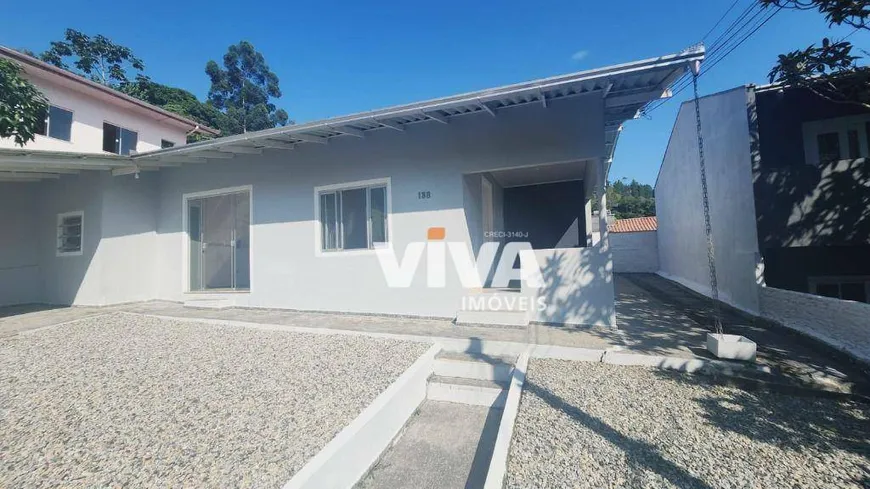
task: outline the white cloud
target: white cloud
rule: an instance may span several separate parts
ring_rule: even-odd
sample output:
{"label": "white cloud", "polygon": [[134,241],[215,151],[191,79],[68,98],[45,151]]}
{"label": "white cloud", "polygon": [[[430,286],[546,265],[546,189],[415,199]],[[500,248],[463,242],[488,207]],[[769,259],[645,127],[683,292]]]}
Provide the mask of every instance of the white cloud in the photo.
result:
{"label": "white cloud", "polygon": [[580,61],[584,59],[588,56],[589,52],[586,50],[582,50],[575,52],[570,58],[574,61]]}

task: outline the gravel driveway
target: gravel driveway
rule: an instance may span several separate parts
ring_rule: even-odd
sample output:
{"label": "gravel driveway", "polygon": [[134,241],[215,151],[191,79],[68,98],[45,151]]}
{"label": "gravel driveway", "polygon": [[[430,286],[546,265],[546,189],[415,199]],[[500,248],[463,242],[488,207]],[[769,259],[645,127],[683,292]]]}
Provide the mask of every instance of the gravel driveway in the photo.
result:
{"label": "gravel driveway", "polygon": [[531,361],[513,439],[508,466],[507,488],[547,487],[718,488],[817,488],[870,487],[870,406],[828,399],[793,397],[774,393],[752,392],[710,384],[708,378],[644,368],[552,360]]}
{"label": "gravel driveway", "polygon": [[350,336],[298,334],[164,320],[119,314],[99,317],[0,340],[0,487],[280,487],[427,349],[430,345]]}

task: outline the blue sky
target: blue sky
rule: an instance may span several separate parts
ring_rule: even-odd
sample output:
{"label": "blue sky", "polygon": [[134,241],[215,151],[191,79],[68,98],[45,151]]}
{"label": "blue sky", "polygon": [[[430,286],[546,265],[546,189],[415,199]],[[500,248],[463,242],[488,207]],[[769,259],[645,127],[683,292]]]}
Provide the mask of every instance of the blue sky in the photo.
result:
{"label": "blue sky", "polygon": [[[219,60],[229,45],[244,39],[253,42],[279,77],[284,95],[279,104],[298,122],[339,115],[678,52],[701,39],[734,0],[685,0],[662,2],[627,0],[620,2],[577,1],[551,2],[442,0],[435,2],[367,2],[336,0],[329,2],[231,1],[216,0],[206,3],[155,0],[144,3],[91,0],[85,8],[68,1],[42,0],[38,8],[18,9],[15,14],[0,17],[0,45],[42,52],[70,26],[89,34],[101,33],[130,48],[146,63],[147,73],[157,81],[185,88],[204,98],[210,85],[203,69],[209,59]],[[700,80],[702,93],[710,93],[747,83],[764,83],[777,54],[819,41],[824,35],[845,36],[851,29],[828,30],[822,17],[814,12],[783,11]],[[628,122],[619,142],[610,178],[633,178],[653,185],[679,103],[690,95],[688,89],[647,118]],[[866,49],[870,36],[862,31],[849,40]],[[755,0],[740,0],[732,14]]]}

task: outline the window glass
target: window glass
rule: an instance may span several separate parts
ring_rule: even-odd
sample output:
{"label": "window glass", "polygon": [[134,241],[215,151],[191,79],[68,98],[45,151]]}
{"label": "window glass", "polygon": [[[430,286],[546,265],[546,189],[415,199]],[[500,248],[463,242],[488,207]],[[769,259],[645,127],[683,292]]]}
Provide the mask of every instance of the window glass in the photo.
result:
{"label": "window glass", "polygon": [[61,219],[58,232],[58,251],[62,253],[71,253],[81,251],[82,239],[82,215],[74,215],[72,216],[66,216]]}
{"label": "window glass", "polygon": [[103,151],[118,154],[120,150],[120,128],[111,124],[105,123],[103,125]]}
{"label": "window glass", "polygon": [[71,137],[72,112],[53,106],[51,106],[49,110],[48,125],[48,136],[65,141],[70,141]]}
{"label": "window glass", "polygon": [[861,282],[853,282],[851,283],[842,283],[840,287],[841,293],[841,299],[863,302],[867,302],[865,283]]}
{"label": "window glass", "polygon": [[47,123],[49,114],[47,110],[39,120],[35,129],[35,134],[46,136],[47,134]]}
{"label": "window glass", "polygon": [[354,189],[341,191],[341,221],[342,227],[343,249],[363,249],[368,248],[368,242],[366,206],[366,188]]}
{"label": "window glass", "polygon": [[329,193],[327,194],[321,194],[320,199],[321,238],[322,248],[325,250],[334,250],[338,248],[337,234],[336,197],[336,193]]}
{"label": "window glass", "polygon": [[849,150],[849,158],[852,159],[860,158],[860,147],[858,131],[856,130],[848,130],[847,135]]}
{"label": "window glass", "polygon": [[835,132],[831,133],[818,134],[817,138],[819,157],[819,162],[823,164],[829,163],[840,160],[841,156],[840,153],[839,134]]}
{"label": "window glass", "polygon": [[387,242],[387,224],[386,187],[370,188],[371,234],[371,239],[372,243],[383,243]]}
{"label": "window glass", "polygon": [[822,296],[835,298],[839,298],[839,285],[830,283],[822,284],[821,283],[816,285],[816,294]]}
{"label": "window glass", "polygon": [[136,150],[138,140],[138,136],[136,132],[125,129],[121,129],[120,154],[123,155],[129,155],[131,152]]}
{"label": "window glass", "polygon": [[162,139],[161,142],[161,149],[171,148],[175,146],[175,142],[170,141],[168,140]]}

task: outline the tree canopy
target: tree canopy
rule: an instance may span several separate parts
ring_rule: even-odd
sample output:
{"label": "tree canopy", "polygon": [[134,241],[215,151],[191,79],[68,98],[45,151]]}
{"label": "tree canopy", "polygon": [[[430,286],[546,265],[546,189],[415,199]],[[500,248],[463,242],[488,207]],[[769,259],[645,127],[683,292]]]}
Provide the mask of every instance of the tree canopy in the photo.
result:
{"label": "tree canopy", "polygon": [[[845,39],[834,40],[825,38],[819,43],[781,55],[769,74],[770,81],[806,88],[820,96],[837,103],[855,104],[870,108],[870,69],[859,65],[860,56],[855,54],[854,46]],[[800,10],[816,10],[823,15],[829,27],[836,25],[844,25],[854,27],[854,32],[868,29],[867,21],[870,16],[870,0],[759,0],[763,5]]]}
{"label": "tree canopy", "polygon": [[[633,179],[630,183],[626,184],[621,180],[612,181],[607,183],[606,191],[608,208],[615,218],[620,219],[639,217],[655,216],[655,207],[654,190],[649,184],[642,184]],[[593,203],[593,210],[598,210],[597,199]]]}
{"label": "tree canopy", "polygon": [[13,138],[16,144],[23,146],[28,142],[34,140],[37,129],[44,122],[48,105],[44,95],[26,79],[21,76],[22,69],[20,65],[8,59],[0,58],[0,138]]}
{"label": "tree canopy", "polygon": [[271,128],[288,123],[288,112],[275,106],[271,99],[280,98],[282,94],[279,85],[279,79],[269,68],[263,55],[248,41],[243,41],[229,47],[223,58],[223,67],[213,60],[208,62],[205,70],[211,81],[211,87],[208,94],[209,103],[223,112],[236,123],[230,132],[234,134]]}
{"label": "tree canopy", "polygon": [[[74,29],[66,29],[64,41],[52,41],[50,49],[41,54],[40,58],[46,62],[67,70],[72,71],[87,77],[99,83],[116,88],[121,85],[130,82],[127,73],[128,69],[143,71],[145,67],[143,61],[134,55],[131,49],[113,42],[102,34],[91,37]],[[73,58],[72,68],[65,62],[69,58]]]}

